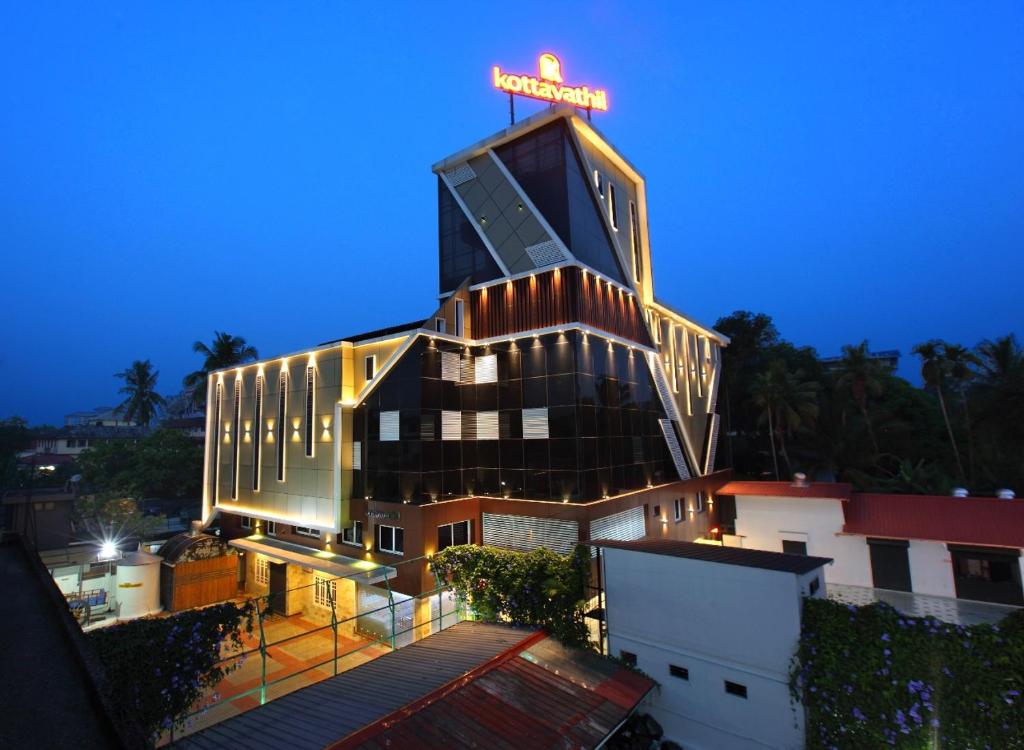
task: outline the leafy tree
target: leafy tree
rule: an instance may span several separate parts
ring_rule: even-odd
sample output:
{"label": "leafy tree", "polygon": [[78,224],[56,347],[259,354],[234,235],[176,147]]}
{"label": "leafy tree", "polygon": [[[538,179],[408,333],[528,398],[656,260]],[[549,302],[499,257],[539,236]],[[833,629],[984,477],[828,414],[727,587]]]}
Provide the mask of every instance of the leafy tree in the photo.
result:
{"label": "leafy tree", "polygon": [[243,337],[231,335],[227,333],[215,331],[213,340],[210,346],[200,341],[193,342],[193,351],[204,356],[203,368],[187,375],[183,381],[184,385],[192,394],[193,405],[197,409],[204,409],[207,398],[207,381],[209,373],[216,370],[241,364],[258,358],[257,350],[248,344]]}
{"label": "leafy tree", "polygon": [[83,485],[91,491],[109,496],[125,496],[140,499],[148,497],[177,498],[190,498],[198,496],[201,490],[202,464],[202,447],[180,432],[164,429],[157,429],[139,441],[123,440],[102,442],[82,453],[78,458],[77,463],[83,479]]}
{"label": "leafy tree", "polygon": [[29,447],[31,440],[31,434],[24,418],[13,416],[0,421],[0,491],[13,486],[17,483],[17,454]]}
{"label": "leafy tree", "polygon": [[776,479],[780,478],[779,468],[775,445],[777,439],[779,446],[779,451],[786,463],[787,469],[792,470],[792,465],[786,447],[785,437],[800,429],[812,426],[819,413],[817,401],[818,384],[804,379],[803,371],[790,372],[782,359],[770,363],[768,370],[755,379],[753,390],[753,402],[761,412],[761,419],[768,424],[773,463]]}
{"label": "leafy tree", "polygon": [[75,501],[74,514],[77,530],[102,541],[132,538],[144,538],[165,525],[164,516],[147,516],[143,514],[135,499],[130,497],[113,496],[104,494],[82,496]]}
{"label": "leafy tree", "polygon": [[125,385],[118,391],[127,396],[124,402],[117,408],[126,421],[135,422],[148,427],[166,401],[156,391],[156,383],[159,373],[153,370],[152,363],[148,359],[143,361],[137,360],[127,369],[114,376],[125,380]]}
{"label": "leafy tree", "polygon": [[969,475],[973,483],[975,473],[975,462],[968,394],[971,386],[977,375],[976,367],[980,366],[981,362],[980,358],[967,348],[957,344],[945,343],[944,348],[944,355],[947,365],[952,388],[960,394],[963,416],[963,422],[967,440]]}
{"label": "leafy tree", "polygon": [[856,345],[845,345],[842,349],[843,354],[840,364],[840,368],[836,381],[836,386],[849,392],[863,419],[875,453],[879,454],[879,446],[868,410],[869,400],[881,394],[883,387],[883,370],[881,365],[870,356],[867,339]]}

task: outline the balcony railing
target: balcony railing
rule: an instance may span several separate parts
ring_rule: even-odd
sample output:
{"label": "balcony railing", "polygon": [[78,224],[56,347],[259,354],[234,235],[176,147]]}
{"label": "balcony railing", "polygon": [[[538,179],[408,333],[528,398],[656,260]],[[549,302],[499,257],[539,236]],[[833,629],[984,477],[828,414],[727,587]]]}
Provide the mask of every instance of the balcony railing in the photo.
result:
{"label": "balcony railing", "polygon": [[854,585],[827,583],[828,597],[834,600],[860,606],[882,601],[907,615],[919,617],[931,616],[944,622],[961,625],[971,625],[983,623],[994,624],[1019,608],[1015,606],[916,593],[879,589]]}

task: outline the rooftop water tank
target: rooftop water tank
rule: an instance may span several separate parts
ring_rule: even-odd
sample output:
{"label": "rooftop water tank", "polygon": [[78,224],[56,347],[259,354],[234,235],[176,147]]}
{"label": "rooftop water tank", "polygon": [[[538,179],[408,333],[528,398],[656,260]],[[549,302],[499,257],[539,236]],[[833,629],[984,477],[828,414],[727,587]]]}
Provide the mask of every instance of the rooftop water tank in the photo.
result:
{"label": "rooftop water tank", "polygon": [[162,558],[145,552],[134,552],[127,554],[117,562],[117,601],[119,605],[119,619],[126,620],[141,617],[159,612],[162,608],[160,604],[160,574]]}

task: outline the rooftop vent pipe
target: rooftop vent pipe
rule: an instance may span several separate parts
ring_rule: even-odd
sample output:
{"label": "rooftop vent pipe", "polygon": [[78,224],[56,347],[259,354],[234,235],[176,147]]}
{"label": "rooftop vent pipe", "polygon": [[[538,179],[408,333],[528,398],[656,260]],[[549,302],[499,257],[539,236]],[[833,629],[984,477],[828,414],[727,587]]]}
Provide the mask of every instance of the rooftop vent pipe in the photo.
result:
{"label": "rooftop vent pipe", "polygon": [[1015,493],[1012,489],[1006,488],[1001,488],[996,491],[996,498],[1004,500],[1011,500],[1015,498]]}
{"label": "rooftop vent pipe", "polygon": [[969,494],[967,489],[962,487],[954,487],[951,492],[951,496],[959,498],[968,498]]}
{"label": "rooftop vent pipe", "polygon": [[799,472],[793,473],[792,486],[797,487],[808,487],[807,477],[805,473]]}

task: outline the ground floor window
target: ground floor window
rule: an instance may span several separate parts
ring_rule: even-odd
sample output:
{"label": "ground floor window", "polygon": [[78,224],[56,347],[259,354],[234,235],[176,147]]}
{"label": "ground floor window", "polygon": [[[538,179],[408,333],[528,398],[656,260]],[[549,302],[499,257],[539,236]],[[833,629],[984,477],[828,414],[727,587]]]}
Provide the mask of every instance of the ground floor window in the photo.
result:
{"label": "ground floor window", "polygon": [[255,563],[255,579],[258,584],[265,585],[269,585],[269,561],[265,558],[257,557]]}
{"label": "ground floor window", "polygon": [[275,536],[277,533],[277,525],[275,521],[265,521],[265,533],[268,535]]}
{"label": "ground floor window", "polygon": [[354,521],[352,525],[343,529],[341,540],[344,543],[357,546],[362,546],[363,542],[363,526],[361,521]]}
{"label": "ground floor window", "polygon": [[1019,551],[1014,549],[985,548],[981,549],[950,545],[957,598],[1017,605],[1024,605],[1024,592],[1022,586]]}
{"label": "ground floor window", "polygon": [[396,554],[404,554],[404,530],[400,527],[396,527],[384,525],[377,525],[377,547],[378,551]]}
{"label": "ground floor window", "polygon": [[787,540],[782,541],[783,552],[789,554],[807,555],[807,545],[805,541]]}
{"label": "ground floor window", "polygon": [[252,529],[252,519],[249,517],[241,517],[241,527],[245,529]]}
{"label": "ground floor window", "polygon": [[332,602],[337,603],[336,592],[336,581],[325,577],[316,576],[314,583],[314,603],[319,607],[327,609],[331,608]]}
{"label": "ground floor window", "polygon": [[438,537],[437,550],[440,551],[450,546],[463,545],[471,543],[471,528],[469,519],[464,521],[438,526]]}
{"label": "ground floor window", "polygon": [[311,527],[295,526],[294,528],[295,534],[320,539],[320,531]]}
{"label": "ground floor window", "polygon": [[899,540],[876,538],[867,538],[872,575],[872,581],[875,588],[909,592],[913,589],[909,562],[909,540]]}

